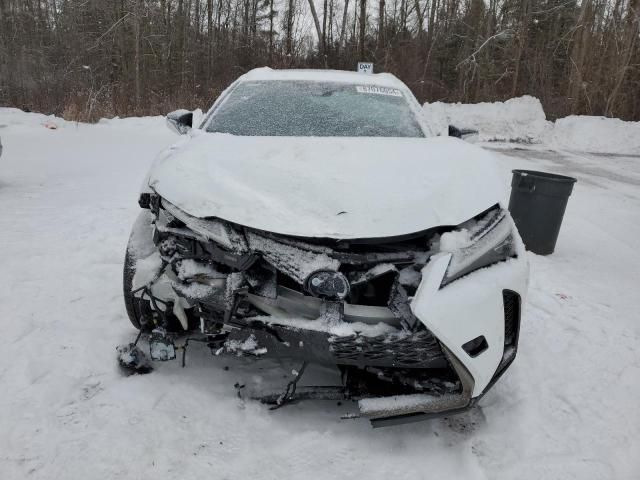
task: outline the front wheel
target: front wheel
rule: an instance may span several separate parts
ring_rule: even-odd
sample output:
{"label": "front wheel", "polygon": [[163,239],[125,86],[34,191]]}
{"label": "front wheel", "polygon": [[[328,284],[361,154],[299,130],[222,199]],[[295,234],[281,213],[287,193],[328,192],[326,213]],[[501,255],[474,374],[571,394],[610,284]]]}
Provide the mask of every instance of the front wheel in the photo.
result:
{"label": "front wheel", "polygon": [[[164,319],[155,312],[149,299],[139,298],[132,293],[134,276],[138,259],[145,258],[156,251],[156,247],[153,242],[153,217],[150,211],[144,210],[138,217],[132,230],[125,255],[123,273],[123,291],[124,301],[128,317],[134,327],[145,332],[149,332],[160,325],[168,331],[176,333],[184,333],[184,329],[176,316],[170,311],[165,312]],[[191,309],[186,309],[187,316],[190,330],[199,324]]]}

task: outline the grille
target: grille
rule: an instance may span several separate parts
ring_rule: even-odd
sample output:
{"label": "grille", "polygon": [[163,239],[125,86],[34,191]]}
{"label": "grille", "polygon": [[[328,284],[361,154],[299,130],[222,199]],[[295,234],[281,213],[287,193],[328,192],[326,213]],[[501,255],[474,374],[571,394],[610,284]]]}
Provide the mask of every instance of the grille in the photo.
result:
{"label": "grille", "polygon": [[368,337],[360,336],[330,337],[330,350],[336,359],[367,364],[383,364],[395,367],[421,367],[429,365],[440,360],[445,361],[444,354],[434,336],[429,331],[425,330],[406,336],[391,337],[387,336]]}
{"label": "grille", "polygon": [[505,338],[504,342],[505,350],[516,345],[519,327],[520,313],[520,296],[515,292],[508,290],[503,290],[504,319],[505,323]]}

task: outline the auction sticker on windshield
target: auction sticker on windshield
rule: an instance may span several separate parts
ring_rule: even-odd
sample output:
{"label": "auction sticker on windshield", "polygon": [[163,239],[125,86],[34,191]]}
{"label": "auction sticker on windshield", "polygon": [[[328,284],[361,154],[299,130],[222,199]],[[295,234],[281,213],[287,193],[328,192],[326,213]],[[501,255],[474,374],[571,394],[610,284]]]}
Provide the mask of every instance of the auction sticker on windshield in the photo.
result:
{"label": "auction sticker on windshield", "polygon": [[401,91],[397,89],[385,87],[375,86],[369,85],[371,86],[356,86],[356,91],[359,93],[374,94],[392,96],[398,97],[402,97]]}

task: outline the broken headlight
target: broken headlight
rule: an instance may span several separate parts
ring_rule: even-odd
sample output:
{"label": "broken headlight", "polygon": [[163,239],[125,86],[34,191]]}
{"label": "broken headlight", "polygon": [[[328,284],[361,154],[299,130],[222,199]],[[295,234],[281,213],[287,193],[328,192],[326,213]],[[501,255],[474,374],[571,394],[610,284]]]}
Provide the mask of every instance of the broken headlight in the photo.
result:
{"label": "broken headlight", "polygon": [[314,273],[308,277],[305,283],[307,291],[315,297],[323,298],[331,300],[343,300],[349,293],[349,283],[342,273],[332,271],[322,270]]}
{"label": "broken headlight", "polygon": [[476,270],[510,258],[516,255],[513,223],[507,211],[496,207],[482,216],[465,223],[454,231],[445,233],[439,238],[439,251],[444,252],[450,252],[452,256],[441,286],[443,286]]}

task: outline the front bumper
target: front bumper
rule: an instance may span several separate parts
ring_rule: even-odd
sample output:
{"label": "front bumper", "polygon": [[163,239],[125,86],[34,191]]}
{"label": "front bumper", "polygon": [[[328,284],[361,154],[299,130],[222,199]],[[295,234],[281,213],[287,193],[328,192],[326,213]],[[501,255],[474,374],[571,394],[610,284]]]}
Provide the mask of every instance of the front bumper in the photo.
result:
{"label": "front bumper", "polygon": [[[468,370],[474,381],[472,397],[478,397],[486,390],[498,372],[499,367],[504,370],[515,356],[520,326],[521,306],[524,302],[528,285],[529,267],[522,247],[517,257],[474,272],[442,288],[440,284],[449,261],[449,254],[442,254],[433,258],[423,271],[423,280],[410,306],[416,316],[460,362]],[[484,336],[487,347],[477,355],[470,354],[463,348],[469,341]]]}
{"label": "front bumper", "polygon": [[[373,426],[378,427],[411,422],[446,415],[461,413],[473,407],[491,388],[505,372],[515,359],[518,347],[522,307],[528,287],[529,267],[521,244],[518,257],[475,272],[443,288],[436,288],[448,264],[448,254],[433,259],[423,273],[423,282],[412,303],[412,309],[418,318],[434,333],[461,383],[461,391],[438,396],[428,395],[406,395],[395,398],[382,398],[366,399],[359,402],[360,412],[370,418]],[[484,336],[487,341],[485,349],[477,355],[471,355],[462,347],[477,334]]]}
{"label": "front bumper", "polygon": [[[216,353],[297,358],[366,372],[390,380],[389,385],[401,384],[400,397],[387,393],[383,399],[362,398],[361,412],[379,423],[461,410],[469,407],[482,396],[513,361],[517,348],[521,309],[528,282],[528,266],[521,242],[517,239],[517,256],[475,271],[448,283],[443,281],[451,260],[450,253],[415,252],[410,255],[396,250],[380,253],[345,253],[327,246],[309,245],[294,239],[277,238],[223,224],[183,217],[182,222],[163,218],[159,203],[153,212],[144,212],[132,235],[130,249],[136,263],[133,289],[152,298],[157,297],[166,308],[162,318],[171,308],[186,330],[193,328],[192,314],[198,319],[201,334],[208,338],[216,338]],[[372,285],[382,279],[389,296],[387,305],[323,300],[304,293],[300,287],[319,261],[325,269],[347,265],[346,271],[354,285]],[[231,250],[243,242],[242,248]]]}
{"label": "front bumper", "polygon": [[[268,355],[309,359],[329,364],[428,370],[433,372],[434,378],[431,385],[422,384],[425,392],[388,397],[366,398],[359,401],[360,414],[370,419],[375,427],[409,422],[444,415],[459,413],[471,408],[494,385],[515,359],[518,343],[522,306],[527,288],[529,267],[524,255],[477,271],[442,288],[440,284],[448,261],[448,254],[433,259],[423,270],[423,280],[411,304],[414,314],[427,328],[410,335],[388,334],[370,337],[355,333],[346,336],[305,328],[300,322],[295,326],[278,324],[277,320],[262,319],[250,325],[245,324],[230,335],[236,342],[244,342],[248,338],[254,339],[256,348]],[[463,346],[471,340],[483,335],[487,344],[484,350],[474,355],[467,353]],[[449,365],[457,377],[456,383],[438,381],[436,372],[442,372]]]}
{"label": "front bumper", "polygon": [[[478,270],[444,287],[440,287],[449,259],[448,254],[434,256],[422,271],[422,281],[411,303],[411,310],[426,329],[418,329],[414,332],[388,331],[379,334],[370,330],[361,317],[356,317],[360,322],[331,325],[312,320],[274,316],[259,317],[248,323],[243,322],[241,331],[265,337],[261,332],[280,332],[271,339],[285,336],[290,337],[279,346],[274,344],[267,349],[275,355],[315,359],[325,363],[379,366],[401,368],[441,368],[447,359],[442,346],[468,371],[474,383],[472,398],[484,393],[498,373],[502,373],[515,357],[520,327],[521,310],[528,284],[528,264],[524,255]],[[486,344],[481,351],[467,352],[464,347],[469,341],[483,336]],[[316,348],[299,348],[300,341],[304,342],[304,338],[312,338]],[[380,318],[372,317],[369,321],[380,322]]]}

